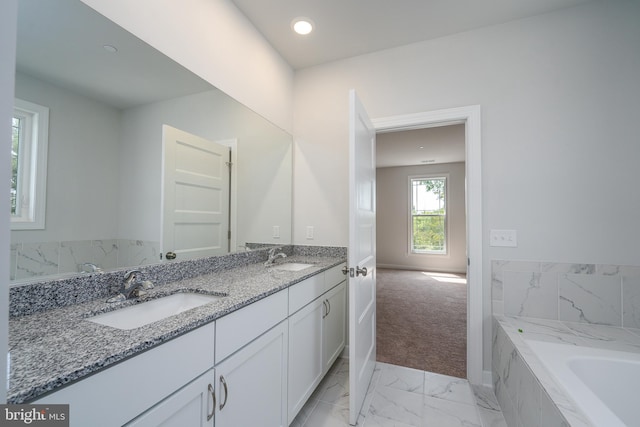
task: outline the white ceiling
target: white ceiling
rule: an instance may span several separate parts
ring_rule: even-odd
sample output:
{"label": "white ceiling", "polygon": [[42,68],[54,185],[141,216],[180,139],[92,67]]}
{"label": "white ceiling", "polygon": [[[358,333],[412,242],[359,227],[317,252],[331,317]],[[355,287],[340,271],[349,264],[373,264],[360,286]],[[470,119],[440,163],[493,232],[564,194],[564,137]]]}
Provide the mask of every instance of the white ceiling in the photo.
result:
{"label": "white ceiling", "polygon": [[[262,34],[294,69],[300,69],[324,63],[497,24],[550,12],[588,2],[593,0],[375,0],[232,0]],[[465,161],[464,138],[464,125],[442,127],[377,135],[377,166],[382,167],[459,162]],[[315,23],[314,31],[306,36],[296,35],[291,28],[291,22],[298,17],[308,17]],[[424,160],[434,160],[424,164]]]}
{"label": "white ceiling", "polygon": [[[295,70],[336,60],[488,26],[544,13],[588,2],[593,0],[348,0],[232,0],[262,34]],[[315,24],[315,29],[310,35],[302,36],[293,33],[290,26],[293,19],[300,16],[309,17]]]}
{"label": "white ceiling", "polygon": [[463,124],[453,125],[378,134],[376,138],[376,164],[377,168],[416,165],[429,165],[443,163],[465,162],[465,128]]}
{"label": "white ceiling", "polygon": [[[101,101],[117,108],[124,108],[214,89],[211,85],[98,13],[78,0],[51,1],[47,0],[20,0],[18,4],[18,38],[16,60],[18,70],[29,75]],[[109,53],[102,47],[107,44],[117,47],[118,53]]]}

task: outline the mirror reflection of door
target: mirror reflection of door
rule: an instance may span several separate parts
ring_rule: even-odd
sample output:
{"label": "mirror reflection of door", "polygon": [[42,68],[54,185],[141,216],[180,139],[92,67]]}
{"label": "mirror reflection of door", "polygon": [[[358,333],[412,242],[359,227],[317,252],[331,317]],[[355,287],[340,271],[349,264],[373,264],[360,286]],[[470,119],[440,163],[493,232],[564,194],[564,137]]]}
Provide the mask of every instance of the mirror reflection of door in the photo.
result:
{"label": "mirror reflection of door", "polygon": [[169,126],[163,125],[162,215],[161,250],[161,257],[171,259],[167,254],[172,252],[177,260],[226,254],[229,250],[230,240],[229,230],[230,208],[230,148]]}

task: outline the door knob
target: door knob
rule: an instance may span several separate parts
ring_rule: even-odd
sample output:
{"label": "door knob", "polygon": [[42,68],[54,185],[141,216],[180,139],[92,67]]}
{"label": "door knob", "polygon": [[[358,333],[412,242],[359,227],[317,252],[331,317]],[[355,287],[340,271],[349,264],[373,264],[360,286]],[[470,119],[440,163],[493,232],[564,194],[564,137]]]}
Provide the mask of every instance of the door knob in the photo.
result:
{"label": "door knob", "polygon": [[343,270],[341,270],[344,275],[347,275],[349,273],[349,269],[346,265],[341,269]]}
{"label": "door knob", "polygon": [[367,269],[366,267],[360,268],[361,267],[356,267],[356,276],[360,275],[365,276],[367,275]]}
{"label": "door knob", "polygon": [[165,254],[165,258],[168,260],[172,260],[175,259],[177,255],[174,252],[170,251]]}

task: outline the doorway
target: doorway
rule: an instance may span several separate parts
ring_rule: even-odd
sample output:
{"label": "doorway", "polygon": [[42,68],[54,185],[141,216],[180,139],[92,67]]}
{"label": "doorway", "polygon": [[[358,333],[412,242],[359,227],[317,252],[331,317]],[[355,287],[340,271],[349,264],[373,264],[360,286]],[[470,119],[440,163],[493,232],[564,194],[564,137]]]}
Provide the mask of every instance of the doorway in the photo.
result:
{"label": "doorway", "polygon": [[382,118],[371,120],[377,133],[383,133],[443,126],[454,124],[464,124],[465,130],[466,225],[467,233],[467,329],[466,333],[467,339],[467,378],[471,384],[483,384],[483,361],[482,339],[483,335],[482,320],[482,224],[481,193],[481,149],[480,106],[464,107],[406,115]]}
{"label": "doorway", "polygon": [[376,182],[378,204],[377,211],[377,361],[466,379],[466,359],[467,305],[466,282],[465,153],[465,124],[450,125],[377,134],[376,161],[377,165]]}

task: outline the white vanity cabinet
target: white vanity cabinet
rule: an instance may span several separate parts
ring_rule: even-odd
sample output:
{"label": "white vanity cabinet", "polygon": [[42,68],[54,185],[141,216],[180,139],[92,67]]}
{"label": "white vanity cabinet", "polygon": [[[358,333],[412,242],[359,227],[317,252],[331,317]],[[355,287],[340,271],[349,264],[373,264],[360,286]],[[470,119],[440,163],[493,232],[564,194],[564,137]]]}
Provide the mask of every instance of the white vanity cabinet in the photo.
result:
{"label": "white vanity cabinet", "polygon": [[202,427],[214,427],[214,412],[216,401],[214,392],[215,376],[215,370],[211,369],[132,421],[125,426],[130,427],[156,427],[163,426],[168,427],[179,426]]}
{"label": "white vanity cabinet", "polygon": [[[213,364],[215,323],[210,323],[124,361],[32,402],[38,404],[57,403],[70,405],[70,427],[97,426],[111,427],[123,425],[160,402],[163,407],[168,402],[166,407],[178,412],[178,405],[174,405],[174,400],[166,399],[212,368]],[[197,393],[207,393],[207,385],[201,383]],[[216,379],[210,375],[205,381]],[[206,400],[203,394],[201,400]]]}
{"label": "white vanity cabinet", "polygon": [[287,339],[288,333],[287,322],[283,321],[279,324],[216,366],[216,388],[217,404],[215,416],[215,427],[255,426],[268,427],[287,427],[286,399],[287,393]]}
{"label": "white vanity cabinet", "polygon": [[288,320],[289,326],[288,413],[288,423],[292,422],[345,346],[346,336],[346,278],[341,271],[344,265],[340,265],[290,287],[289,309],[290,315]]}
{"label": "white vanity cabinet", "polygon": [[320,382],[324,375],[323,368],[324,367],[322,346],[324,301],[319,298],[313,302],[307,305],[297,312],[289,317],[289,345],[288,416],[289,424],[293,420]]}
{"label": "white vanity cabinet", "polygon": [[346,294],[347,290],[346,281],[343,282],[324,295],[327,308],[327,312],[324,317],[323,340],[323,360],[324,366],[323,371],[326,372],[333,364],[344,348],[346,343]]}
{"label": "white vanity cabinet", "polygon": [[215,427],[255,426],[266,427],[287,427],[287,401],[288,325],[286,320],[288,305],[288,290],[283,290],[218,320],[216,326],[216,390],[217,404],[215,412]]}
{"label": "white vanity cabinet", "polygon": [[71,427],[125,425],[129,427],[178,426],[236,427],[240,426],[287,427],[297,414],[345,346],[346,330],[346,282],[340,265],[248,305],[205,325],[72,384],[31,403],[55,403],[70,404],[70,423]]}

